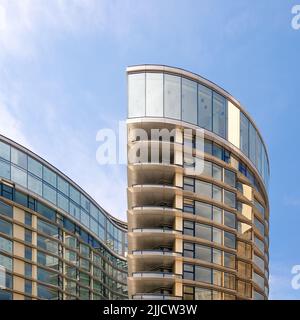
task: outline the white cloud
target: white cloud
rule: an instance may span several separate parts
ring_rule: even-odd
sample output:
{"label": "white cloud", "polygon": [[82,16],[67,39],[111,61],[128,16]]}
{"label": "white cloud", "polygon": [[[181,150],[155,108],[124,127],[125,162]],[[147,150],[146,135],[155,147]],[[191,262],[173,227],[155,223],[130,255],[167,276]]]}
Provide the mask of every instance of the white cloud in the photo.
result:
{"label": "white cloud", "polygon": [[[68,33],[76,35],[88,32],[92,33],[99,31],[110,34],[115,37],[121,37],[129,34],[135,20],[142,16],[144,20],[151,21],[150,2],[135,2],[128,0],[117,1],[105,0],[40,0],[36,1],[32,0],[0,0],[0,59],[6,56],[12,56],[24,58],[30,58],[34,57],[38,46],[49,41],[54,34],[56,38],[63,34]],[[48,35],[46,42],[44,37]]]}
{"label": "white cloud", "polygon": [[[37,61],[43,53],[43,45],[50,43],[62,35],[74,36],[101,31],[118,37],[130,31],[132,21],[136,14],[138,5],[132,8],[129,1],[67,0],[37,0],[0,0],[0,129],[0,133],[27,147],[58,167],[91,195],[105,209],[110,213],[124,220],[126,219],[126,168],[121,166],[102,167],[96,163],[96,148],[92,149],[87,146],[86,136],[67,122],[64,113],[64,99],[63,92],[55,87],[57,94],[55,101],[39,92],[37,84],[35,93],[27,90],[34,86],[27,86],[23,79],[10,70],[10,65],[21,59]],[[28,126],[36,126],[36,130],[29,130]],[[93,138],[96,145],[96,131]],[[30,112],[33,118],[28,120]],[[147,5],[143,5],[145,9],[147,13]],[[45,85],[53,86],[52,82]],[[89,131],[89,140],[92,135]]]}

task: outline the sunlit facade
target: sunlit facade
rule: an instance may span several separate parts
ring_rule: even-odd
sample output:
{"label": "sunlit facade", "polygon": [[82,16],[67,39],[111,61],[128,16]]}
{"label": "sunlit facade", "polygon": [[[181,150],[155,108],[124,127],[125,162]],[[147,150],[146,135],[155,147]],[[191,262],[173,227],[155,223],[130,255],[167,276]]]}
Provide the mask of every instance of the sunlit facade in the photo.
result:
{"label": "sunlit facade", "polygon": [[69,300],[82,299],[86,300],[119,299],[127,299],[127,264],[126,260],[127,244],[127,225],[113,217],[106,212],[85,192],[77,185],[62,173],[44,160],[20,145],[0,135],[0,300]]}
{"label": "sunlit facade", "polygon": [[[178,68],[156,65],[141,65],[127,68],[128,82],[128,151],[139,150],[139,146],[146,145],[149,151],[151,143],[158,143],[158,150],[167,142],[170,146],[170,162],[165,162],[163,156],[151,162],[151,156],[141,162],[139,154],[128,159],[128,290],[130,299],[194,299],[223,300],[246,299],[264,300],[268,298],[269,258],[269,207],[268,196],[269,162],[266,147],[259,131],[251,118],[236,99],[215,84],[193,73]],[[203,170],[200,174],[191,174],[190,165],[182,151],[184,146],[192,146],[192,157],[199,158],[195,137],[196,132],[199,128],[203,129],[204,138],[202,154]],[[158,140],[154,141],[150,134],[151,129],[177,129],[169,142]],[[136,129],[143,129],[149,135],[137,139],[132,133]],[[184,129],[191,129],[191,135],[183,134]]]}

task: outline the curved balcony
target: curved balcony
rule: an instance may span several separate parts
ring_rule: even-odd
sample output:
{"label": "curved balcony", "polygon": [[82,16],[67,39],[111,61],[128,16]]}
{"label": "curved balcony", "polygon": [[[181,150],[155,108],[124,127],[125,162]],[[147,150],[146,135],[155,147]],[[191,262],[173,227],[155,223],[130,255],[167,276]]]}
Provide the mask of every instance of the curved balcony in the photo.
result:
{"label": "curved balcony", "polygon": [[172,269],[176,258],[181,257],[183,253],[174,252],[170,249],[162,248],[163,249],[135,250],[130,254],[129,254],[127,258],[130,263],[129,273],[142,271],[145,270],[153,270],[155,267],[160,266],[165,269]]}
{"label": "curved balcony", "polygon": [[179,209],[166,206],[143,206],[139,207],[135,207],[128,211],[128,229],[140,227],[140,228],[157,227],[164,225],[173,225],[175,220],[175,216],[180,216],[182,213],[182,209]]}
{"label": "curved balcony", "polygon": [[182,235],[182,231],[179,231],[168,228],[145,228],[143,229],[133,229],[133,231],[128,233],[128,245],[131,251],[140,250],[146,250],[156,248],[173,248],[175,241],[176,237],[180,237]]}
{"label": "curved balcony", "polygon": [[156,184],[169,185],[173,185],[176,172],[182,172],[183,169],[177,165],[165,163],[155,163],[149,162],[151,163],[145,162],[147,163],[137,163],[128,165],[128,184],[129,186],[141,184]]}
{"label": "curved balcony", "polygon": [[176,194],[181,195],[183,190],[179,187],[167,185],[159,184],[143,185],[135,185],[128,188],[128,206],[130,210],[130,208],[146,206],[156,206],[173,207],[174,205],[175,198]]}

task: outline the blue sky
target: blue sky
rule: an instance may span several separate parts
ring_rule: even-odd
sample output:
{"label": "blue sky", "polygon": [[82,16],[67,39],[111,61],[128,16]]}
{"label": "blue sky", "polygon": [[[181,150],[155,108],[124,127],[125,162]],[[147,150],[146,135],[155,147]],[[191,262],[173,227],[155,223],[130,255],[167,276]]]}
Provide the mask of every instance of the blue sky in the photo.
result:
{"label": "blue sky", "polygon": [[[223,87],[239,99],[256,121],[268,146],[271,166],[270,201],[271,205],[270,234],[271,247],[270,252],[271,288],[270,299],[300,299],[300,292],[291,288],[291,267],[300,263],[300,186],[295,182],[300,180],[297,158],[300,154],[298,136],[300,111],[299,106],[300,32],[291,28],[291,8],[300,1],[278,0],[208,0],[182,1],[170,0],[158,1],[98,0],[66,1],[0,0],[0,133],[24,144],[56,166],[77,182],[97,200],[106,209],[124,220],[126,216],[126,166],[99,166],[96,161],[97,142],[95,133],[102,128],[117,128],[118,121],[126,119],[126,84],[125,69],[127,65],[145,63],[165,64],[185,68],[208,78]],[[113,188],[113,194],[107,187],[108,182]]]}

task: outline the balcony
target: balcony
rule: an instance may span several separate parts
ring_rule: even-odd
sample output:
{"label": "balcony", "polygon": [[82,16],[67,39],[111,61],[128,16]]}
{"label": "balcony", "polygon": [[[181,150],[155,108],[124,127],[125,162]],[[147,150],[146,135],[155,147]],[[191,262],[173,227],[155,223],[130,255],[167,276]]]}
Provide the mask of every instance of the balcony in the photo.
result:
{"label": "balcony", "polygon": [[150,206],[154,206],[173,207],[174,205],[175,195],[182,195],[182,189],[179,187],[161,184],[144,184],[142,185],[134,185],[128,188],[128,208],[130,209],[136,207]]}
{"label": "balcony", "polygon": [[129,273],[138,272],[145,270],[153,270],[159,266],[165,269],[172,269],[174,265],[176,258],[182,257],[182,253],[173,252],[172,249],[160,248],[162,249],[144,250],[135,250],[130,254],[129,254],[127,258],[129,263]]}
{"label": "balcony", "polygon": [[173,225],[175,220],[175,216],[181,216],[182,210],[174,208],[167,206],[142,206],[140,207],[135,207],[128,211],[128,229],[136,228],[138,227],[143,228],[154,227],[158,227],[162,225]]}
{"label": "balcony", "polygon": [[146,271],[144,272],[133,272],[131,276],[129,276],[128,280],[128,284],[129,292],[133,292],[133,293],[137,292],[145,294],[146,293],[156,293],[156,295],[161,295],[158,288],[164,288],[164,290],[169,292],[173,292],[173,288],[176,281],[181,281],[182,275],[175,274],[170,272],[156,271]]}

